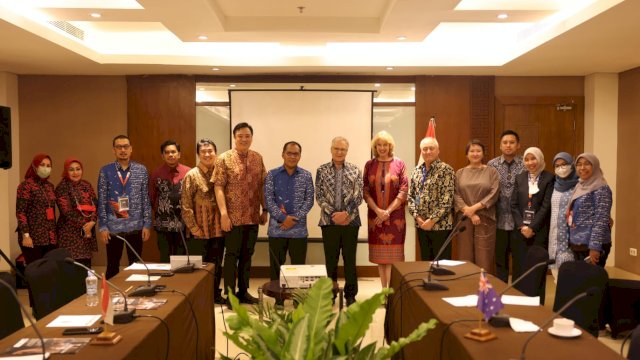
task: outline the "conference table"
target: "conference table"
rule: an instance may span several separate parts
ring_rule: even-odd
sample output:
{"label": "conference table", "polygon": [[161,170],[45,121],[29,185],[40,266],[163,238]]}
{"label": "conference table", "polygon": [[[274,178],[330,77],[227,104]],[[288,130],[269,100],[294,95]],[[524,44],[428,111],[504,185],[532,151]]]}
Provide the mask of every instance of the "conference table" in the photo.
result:
{"label": "conference table", "polygon": [[[213,291],[213,265],[209,264],[204,269],[198,269],[192,273],[179,274],[169,277],[164,277],[152,283],[166,285],[165,292],[159,292],[153,297],[168,300],[165,304],[154,310],[135,310],[138,315],[152,315],[160,318],[166,322],[169,328],[169,359],[211,359],[215,358],[215,325]],[[76,354],[51,354],[51,359],[86,359],[97,360],[128,359],[165,359],[167,344],[167,334],[165,326],[158,319],[150,317],[140,317],[127,324],[108,325],[108,329],[122,335],[122,340],[115,345],[86,345]],[[43,318],[36,323],[44,338],[62,338],[63,328],[47,328],[48,324],[60,315],[82,315],[101,314],[101,306],[87,307],[85,301],[85,296],[83,295]],[[26,327],[0,340],[0,352],[6,350],[22,338],[37,338],[36,334],[30,327]],[[145,282],[129,282],[124,280],[132,274],[146,274],[146,271],[123,271],[109,280],[124,291],[131,286],[145,285]],[[197,319],[197,330],[188,301],[178,291],[185,294],[191,302]],[[97,335],[74,335],[71,337],[94,337]],[[196,330],[198,334],[197,358],[196,354]],[[104,326],[99,320],[93,326]]]}
{"label": "conference table", "polygon": [[[445,268],[453,270],[456,274],[448,276],[432,276],[438,280],[451,279],[466,275],[470,276],[441,283],[450,289],[442,291],[428,291],[424,289],[422,279],[426,277],[429,262],[404,262],[393,264],[390,285],[395,291],[388,301],[384,330],[388,340],[395,340],[406,336],[422,322],[426,322],[433,318],[438,321],[436,328],[429,331],[422,340],[405,346],[396,358],[411,359],[520,359],[521,350],[526,340],[532,333],[528,332],[517,333],[509,327],[495,328],[483,322],[483,327],[492,331],[498,338],[484,342],[465,338],[465,334],[478,327],[481,314],[476,307],[455,307],[442,299],[444,297],[454,297],[478,294],[480,269],[476,265],[469,263]],[[622,359],[619,355],[585,331],[578,338],[558,338],[548,334],[547,327],[527,344],[526,359]],[[532,322],[539,326],[552,317],[553,313],[550,309],[540,306],[505,305],[501,313]],[[488,275],[489,280],[498,293],[506,288],[506,284],[494,276]],[[514,289],[507,291],[507,295],[523,295]]]}

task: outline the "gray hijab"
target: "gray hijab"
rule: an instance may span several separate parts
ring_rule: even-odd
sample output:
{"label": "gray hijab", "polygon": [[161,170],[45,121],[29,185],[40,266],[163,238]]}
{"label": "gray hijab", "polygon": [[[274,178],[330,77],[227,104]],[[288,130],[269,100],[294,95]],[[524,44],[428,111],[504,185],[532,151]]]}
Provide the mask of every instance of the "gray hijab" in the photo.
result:
{"label": "gray hijab", "polygon": [[603,173],[600,167],[600,163],[598,158],[594,154],[590,153],[583,153],[576,158],[575,165],[582,157],[589,161],[592,165],[593,170],[592,175],[589,179],[584,180],[580,179],[570,200],[572,202],[579,197],[586,194],[594,191],[604,186],[607,186],[607,182],[604,178]]}

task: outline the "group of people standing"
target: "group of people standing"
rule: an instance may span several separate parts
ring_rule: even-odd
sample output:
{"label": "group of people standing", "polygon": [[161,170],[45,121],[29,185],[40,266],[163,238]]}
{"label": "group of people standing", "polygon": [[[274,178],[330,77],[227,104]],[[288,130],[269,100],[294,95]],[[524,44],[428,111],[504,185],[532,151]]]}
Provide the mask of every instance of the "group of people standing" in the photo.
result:
{"label": "group of people standing", "polygon": [[[611,193],[594,154],[582,154],[574,161],[568,153],[560,153],[554,159],[555,177],[544,170],[544,156],[538,148],[528,148],[520,158],[518,133],[508,130],[500,136],[501,156],[484,164],[485,146],[474,139],[464,148],[469,164],[456,172],[439,158],[439,144],[435,138],[425,138],[420,143],[422,162],[408,177],[405,163],[394,155],[395,142],[386,130],[376,134],[371,143],[373,158],[366,163],[363,170],[346,160],[350,144],[345,137],[335,137],[331,143],[331,161],[317,168],[315,183],[310,172],[298,166],[303,147],[295,141],[285,143],[282,150],[283,165],[267,172],[260,154],[252,150],[253,129],[248,123],[239,123],[233,129],[234,148],[219,155],[215,144],[211,139],[200,139],[196,145],[198,164],[192,169],[180,163],[180,145],[170,139],[159,146],[164,164],[149,175],[143,165],[131,160],[133,148],[128,136],[120,135],[113,139],[113,150],[116,160],[102,167],[99,173],[97,194],[83,176],[83,164],[73,156],[65,161],[62,181],[55,187],[49,180],[52,162],[47,154],[36,155],[17,191],[16,215],[18,220],[19,243],[28,265],[55,247],[66,247],[76,260],[89,266],[99,238],[107,247],[107,279],[118,273],[124,237],[139,254],[152,226],[156,229],[162,262],[168,262],[170,255],[181,253],[184,236],[190,254],[199,255],[215,265],[214,289],[216,303],[225,303],[220,285],[223,276],[225,291],[234,291],[241,303],[257,304],[257,299],[248,292],[251,264],[260,225],[268,224],[271,280],[277,279],[288,252],[293,264],[305,264],[307,249],[307,215],[316,200],[321,212],[320,221],[327,273],[336,282],[339,257],[342,253],[345,273],[345,296],[348,305],[352,304],[358,291],[356,261],[358,230],[361,224],[358,208],[364,200],[367,205],[369,260],[378,265],[382,287],[389,286],[391,263],[403,261],[406,229],[405,203],[415,220],[423,260],[432,260],[457,221],[467,229],[458,236],[459,259],[473,262],[508,281],[508,251],[512,252],[514,277],[522,273],[526,249],[533,244],[548,247],[556,268],[564,261],[586,258],[603,267],[611,246],[610,225]],[[451,258],[451,248],[446,248],[442,258]],[[129,263],[137,259],[127,247]],[[56,203],[59,210],[57,222],[54,209]]]}

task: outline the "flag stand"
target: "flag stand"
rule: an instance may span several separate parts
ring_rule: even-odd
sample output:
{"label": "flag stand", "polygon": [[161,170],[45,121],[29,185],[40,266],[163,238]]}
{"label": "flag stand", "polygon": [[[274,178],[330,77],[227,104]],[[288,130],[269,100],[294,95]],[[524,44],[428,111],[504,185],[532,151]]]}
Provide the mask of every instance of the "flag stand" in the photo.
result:
{"label": "flag stand", "polygon": [[478,327],[463,336],[476,341],[484,342],[492,340],[498,337],[488,329],[483,327],[483,317],[488,319],[500,310],[503,306],[499,298],[494,297],[495,293],[487,278],[484,269],[481,269],[480,274],[480,284],[478,298],[478,309],[482,312],[479,318]]}
{"label": "flag stand", "polygon": [[482,322],[482,314],[479,319],[479,323],[478,328],[473,329],[463,337],[478,341],[484,342],[498,338],[495,334],[488,329],[483,327]]}
{"label": "flag stand", "polygon": [[117,343],[122,340],[122,336],[115,332],[109,330],[109,325],[113,325],[113,304],[111,299],[107,282],[104,274],[102,274],[103,283],[102,284],[102,312],[104,327],[104,331],[94,339],[91,343],[93,345],[113,345]]}

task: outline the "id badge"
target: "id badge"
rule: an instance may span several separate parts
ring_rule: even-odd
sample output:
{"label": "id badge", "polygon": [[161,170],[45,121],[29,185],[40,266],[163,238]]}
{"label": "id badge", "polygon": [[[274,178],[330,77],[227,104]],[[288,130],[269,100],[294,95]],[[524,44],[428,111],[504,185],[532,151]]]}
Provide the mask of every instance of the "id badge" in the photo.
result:
{"label": "id badge", "polygon": [[118,204],[119,210],[120,212],[129,210],[129,198],[126,196],[121,196],[123,197],[118,197]]}
{"label": "id badge", "polygon": [[46,209],[46,214],[47,220],[55,220],[54,209],[55,208],[50,207]]}
{"label": "id badge", "polygon": [[534,218],[535,212],[531,210],[525,210],[523,216],[523,224],[527,225],[531,224]]}

